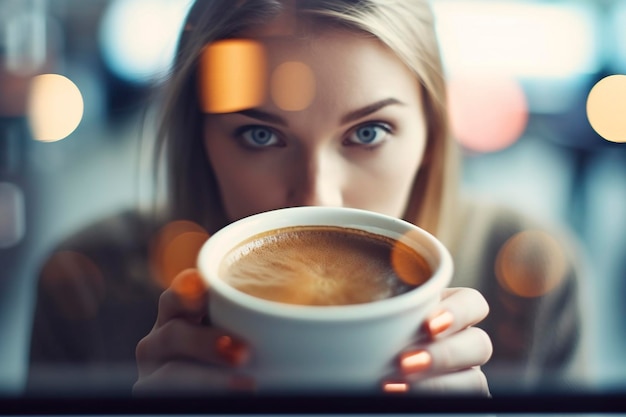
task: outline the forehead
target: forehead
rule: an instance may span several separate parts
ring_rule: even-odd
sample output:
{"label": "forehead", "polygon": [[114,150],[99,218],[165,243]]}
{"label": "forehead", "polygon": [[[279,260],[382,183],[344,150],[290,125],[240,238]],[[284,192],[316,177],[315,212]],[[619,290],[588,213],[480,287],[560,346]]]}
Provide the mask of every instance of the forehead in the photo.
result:
{"label": "forehead", "polygon": [[290,111],[303,110],[345,111],[348,107],[358,107],[383,99],[393,98],[409,105],[419,106],[421,102],[419,80],[394,52],[375,37],[359,32],[342,29],[326,28],[319,30],[269,36],[264,32],[250,32],[239,38],[207,46],[203,54],[200,70],[200,83],[202,107],[207,113],[227,113],[261,105],[269,109]]}
{"label": "forehead", "polygon": [[363,33],[337,29],[328,29],[299,36],[265,37],[255,38],[265,47],[270,67],[278,65],[283,62],[291,60],[299,60],[321,73],[342,70],[352,70],[354,74],[367,72],[368,68],[374,70],[385,68],[390,71],[401,72],[406,71],[409,76],[410,72],[393,52],[376,38],[370,35]]}
{"label": "forehead", "polygon": [[339,29],[331,29],[327,29],[294,36],[260,37],[256,38],[263,46],[266,54],[268,74],[268,79],[273,89],[280,88],[281,84],[290,84],[283,89],[290,89],[294,95],[302,92],[303,84],[311,83],[314,90],[315,101],[325,105],[331,105],[339,100],[349,105],[352,100],[355,106],[371,99],[392,96],[408,103],[419,101],[419,81],[413,73],[396,55],[393,51],[373,36],[363,33]]}

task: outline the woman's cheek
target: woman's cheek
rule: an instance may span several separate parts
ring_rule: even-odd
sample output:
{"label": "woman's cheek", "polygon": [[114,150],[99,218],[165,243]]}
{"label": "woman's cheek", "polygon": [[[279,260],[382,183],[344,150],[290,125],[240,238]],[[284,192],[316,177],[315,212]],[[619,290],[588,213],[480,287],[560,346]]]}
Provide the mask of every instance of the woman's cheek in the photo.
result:
{"label": "woman's cheek", "polygon": [[[422,150],[418,143],[408,147],[392,146],[362,172],[360,176],[366,179],[361,185],[352,189],[358,199],[372,210],[399,217],[403,214],[411,191],[415,176],[419,168],[422,158]],[[363,175],[366,171],[368,175]]]}

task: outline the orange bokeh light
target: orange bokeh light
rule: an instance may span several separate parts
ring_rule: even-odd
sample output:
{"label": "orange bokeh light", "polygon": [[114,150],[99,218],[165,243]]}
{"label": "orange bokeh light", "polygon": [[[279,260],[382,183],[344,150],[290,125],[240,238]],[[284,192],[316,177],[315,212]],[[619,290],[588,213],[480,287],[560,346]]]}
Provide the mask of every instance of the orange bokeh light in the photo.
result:
{"label": "orange bokeh light", "polygon": [[172,283],[171,288],[179,295],[182,302],[192,304],[206,292],[207,287],[199,274],[198,270],[194,268],[190,268],[178,273]]}
{"label": "orange bokeh light", "polygon": [[185,270],[191,268],[196,268],[197,262],[197,257],[200,249],[203,244],[209,237],[208,233],[199,225],[193,222],[184,220],[179,220],[170,222],[163,227],[156,236],[152,243],[151,252],[151,262],[152,268],[157,280],[164,288],[169,287],[176,276]]}
{"label": "orange bokeh light", "polygon": [[271,96],[275,104],[283,110],[290,111],[300,111],[306,109],[312,102],[315,96],[316,83],[313,71],[304,63],[292,61],[288,61],[281,64],[274,69],[271,78]]}
{"label": "orange bokeh light", "polygon": [[397,276],[408,285],[417,286],[422,284],[428,280],[432,274],[431,268],[427,261],[403,241],[410,240],[412,232],[408,232],[395,242],[390,255],[391,264]]}
{"label": "orange bokeh light", "polygon": [[266,97],[267,73],[267,67],[265,50],[261,43],[252,40],[240,39],[229,39],[215,42],[205,47],[200,57],[199,72],[200,103],[203,111],[207,113],[225,113],[238,111],[260,105]]}
{"label": "orange bokeh light", "polygon": [[495,267],[496,276],[501,286],[510,293],[524,297],[539,297],[551,291],[561,283],[567,272],[568,265],[565,254],[557,241],[550,235],[541,231],[524,231],[513,236],[503,245],[498,254]]}
{"label": "orange bokeh light", "polygon": [[383,391],[389,393],[403,393],[407,392],[409,388],[407,383],[401,383],[385,383],[383,386]]}

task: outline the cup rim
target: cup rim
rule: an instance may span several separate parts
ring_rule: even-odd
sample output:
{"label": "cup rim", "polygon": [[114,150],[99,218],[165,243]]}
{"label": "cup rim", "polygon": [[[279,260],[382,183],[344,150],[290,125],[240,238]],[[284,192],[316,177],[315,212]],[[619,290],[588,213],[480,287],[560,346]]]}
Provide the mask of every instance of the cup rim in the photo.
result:
{"label": "cup rim", "polygon": [[[302,320],[332,322],[370,320],[377,317],[381,318],[415,308],[432,297],[433,293],[442,290],[450,283],[453,272],[453,261],[447,248],[429,232],[407,221],[379,213],[360,209],[341,207],[302,206],[276,209],[248,216],[232,223],[219,230],[205,242],[199,253],[197,263],[201,277],[209,288],[209,292],[213,291],[228,299],[239,307],[262,315]],[[218,277],[219,263],[225,253],[254,234],[286,227],[304,225],[336,226],[354,228],[364,227],[368,230],[386,230],[386,227],[376,227],[371,224],[386,226],[400,234],[410,232],[424,241],[415,244],[420,246],[429,245],[426,249],[431,252],[428,260],[433,270],[431,277],[423,284],[402,294],[388,298],[360,304],[321,306],[298,305],[262,299],[243,292],[231,286]],[[261,227],[258,231],[234,238],[232,234],[255,227]],[[304,222],[294,220],[308,215],[319,216],[326,220],[315,220],[309,216]],[[260,223],[269,219],[275,222],[271,227],[258,226]],[[432,256],[439,256],[438,264],[434,266]],[[351,223],[340,223],[345,219],[352,219]],[[233,244],[224,245],[225,241]]]}

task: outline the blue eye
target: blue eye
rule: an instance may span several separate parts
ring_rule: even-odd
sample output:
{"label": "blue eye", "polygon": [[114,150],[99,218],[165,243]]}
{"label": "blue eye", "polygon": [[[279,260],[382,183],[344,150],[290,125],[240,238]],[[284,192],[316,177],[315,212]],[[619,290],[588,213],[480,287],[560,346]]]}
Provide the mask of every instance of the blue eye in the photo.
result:
{"label": "blue eye", "polygon": [[264,147],[276,146],[281,143],[276,133],[272,129],[261,126],[248,126],[243,129],[240,133],[241,137],[243,138],[246,145],[259,148]]}
{"label": "blue eye", "polygon": [[347,140],[348,144],[370,146],[374,146],[384,141],[387,136],[391,131],[391,129],[387,124],[377,123],[373,123],[358,127],[348,136]]}

